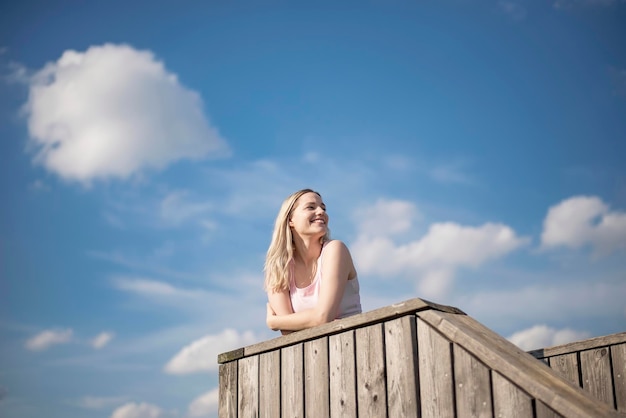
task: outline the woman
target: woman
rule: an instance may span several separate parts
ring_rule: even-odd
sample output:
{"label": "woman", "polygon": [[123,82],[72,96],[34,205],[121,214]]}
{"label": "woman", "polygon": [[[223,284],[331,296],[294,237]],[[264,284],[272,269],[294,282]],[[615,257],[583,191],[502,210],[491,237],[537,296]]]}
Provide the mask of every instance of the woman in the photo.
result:
{"label": "woman", "polygon": [[312,327],[361,312],[358,278],[349,250],[343,242],[330,239],[326,209],[320,194],[310,189],[304,189],[294,193],[283,202],[276,220],[271,243],[267,252],[265,267],[265,289],[268,294],[267,317],[267,326],[273,330],[281,330],[283,334]]}

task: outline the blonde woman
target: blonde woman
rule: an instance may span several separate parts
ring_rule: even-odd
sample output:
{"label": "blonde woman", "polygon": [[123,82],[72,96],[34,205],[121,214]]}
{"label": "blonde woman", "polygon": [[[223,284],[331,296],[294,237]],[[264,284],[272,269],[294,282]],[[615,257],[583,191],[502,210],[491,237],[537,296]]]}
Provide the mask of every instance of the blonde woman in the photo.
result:
{"label": "blonde woman", "polygon": [[276,220],[271,243],[267,252],[265,264],[265,289],[268,295],[267,314],[266,322],[269,328],[287,333],[312,327],[361,312],[359,289],[357,274],[349,250],[343,242],[330,239],[327,210],[320,194],[310,189],[304,189],[290,195],[283,203]]}

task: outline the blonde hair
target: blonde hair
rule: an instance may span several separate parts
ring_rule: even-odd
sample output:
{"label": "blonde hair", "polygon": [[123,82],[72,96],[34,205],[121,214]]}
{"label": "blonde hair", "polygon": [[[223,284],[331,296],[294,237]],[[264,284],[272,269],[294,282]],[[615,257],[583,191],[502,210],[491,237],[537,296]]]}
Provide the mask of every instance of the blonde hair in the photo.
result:
{"label": "blonde hair", "polygon": [[[314,193],[321,197],[319,193],[311,189],[302,189],[292,194],[284,200],[276,218],[270,245],[267,252],[264,268],[265,276],[264,288],[266,292],[279,292],[289,289],[289,266],[294,256],[294,247],[292,231],[289,225],[289,222],[297,201],[300,197],[307,193]],[[326,233],[321,239],[321,244],[330,240],[330,232],[328,229]]]}

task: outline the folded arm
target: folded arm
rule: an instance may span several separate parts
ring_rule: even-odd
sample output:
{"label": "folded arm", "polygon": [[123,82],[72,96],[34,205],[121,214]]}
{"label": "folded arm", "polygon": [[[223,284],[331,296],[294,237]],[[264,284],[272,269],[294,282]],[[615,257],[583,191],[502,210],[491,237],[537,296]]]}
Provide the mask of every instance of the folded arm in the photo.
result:
{"label": "folded arm", "polygon": [[325,245],[324,256],[322,266],[322,272],[323,281],[321,285],[319,297],[317,305],[313,308],[294,313],[291,304],[288,291],[273,293],[269,293],[269,302],[267,310],[267,326],[274,330],[289,331],[297,331],[330,322],[336,319],[347,281],[355,275],[352,259],[348,249],[342,241],[334,240]]}

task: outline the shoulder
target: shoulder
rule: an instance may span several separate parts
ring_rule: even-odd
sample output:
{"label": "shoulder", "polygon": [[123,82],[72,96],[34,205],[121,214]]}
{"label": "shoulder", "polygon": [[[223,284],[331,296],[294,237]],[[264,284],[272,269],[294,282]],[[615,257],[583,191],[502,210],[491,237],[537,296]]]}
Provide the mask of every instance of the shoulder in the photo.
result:
{"label": "shoulder", "polygon": [[349,254],[349,250],[345,243],[339,240],[330,240],[324,244],[323,251],[326,254]]}

